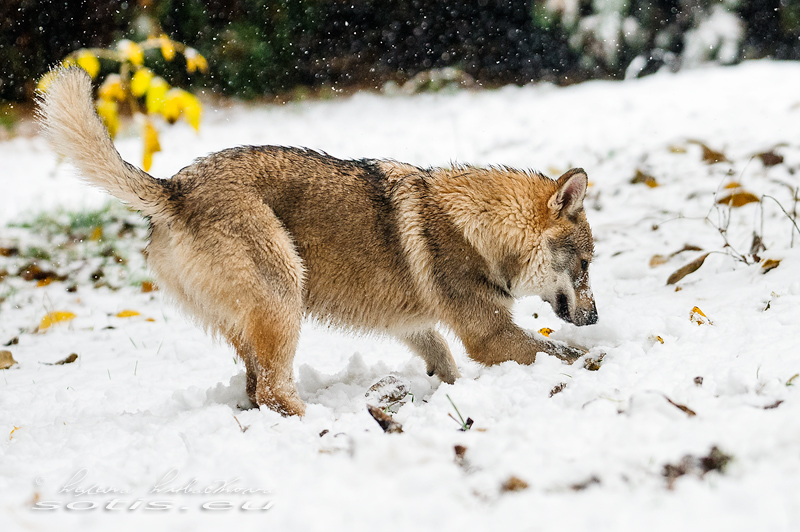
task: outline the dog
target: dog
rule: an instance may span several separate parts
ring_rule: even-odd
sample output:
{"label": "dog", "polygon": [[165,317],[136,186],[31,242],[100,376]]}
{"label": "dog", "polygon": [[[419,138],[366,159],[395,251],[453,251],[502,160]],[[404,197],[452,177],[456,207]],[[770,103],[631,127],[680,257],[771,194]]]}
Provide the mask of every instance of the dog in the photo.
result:
{"label": "dog", "polygon": [[198,159],[169,179],[159,179],[122,160],[93,106],[91,79],[82,69],[61,67],[39,102],[39,119],[50,146],[77,168],[88,183],[107,191],[149,219],[151,234],[146,250],[147,261],[159,286],[205,329],[228,340],[246,365],[246,392],[254,405],[264,405],[284,415],[303,415],[306,409],[293,384],[293,359],[304,316],[350,330],[377,332],[397,338],[425,361],[428,373],[450,384],[461,376],[447,344],[435,327],[440,324],[459,336],[470,358],[487,366],[509,361],[532,365],[540,351],[571,363],[585,351],[525,331],[512,322],[511,307],[516,297],[536,294],[551,305],[559,318],[577,325],[594,324],[598,316],[587,272],[593,256],[593,238],[583,207],[588,175],[578,167],[553,180],[538,173],[502,167],[481,168],[463,165],[425,169],[389,160],[343,160],[312,150],[270,146],[246,146],[223,150]]}

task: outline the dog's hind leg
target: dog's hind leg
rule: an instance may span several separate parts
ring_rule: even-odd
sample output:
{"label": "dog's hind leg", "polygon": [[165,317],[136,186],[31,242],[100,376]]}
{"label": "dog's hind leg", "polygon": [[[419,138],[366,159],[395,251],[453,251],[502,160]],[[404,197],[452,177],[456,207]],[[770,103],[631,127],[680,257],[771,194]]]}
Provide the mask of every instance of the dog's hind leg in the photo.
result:
{"label": "dog's hind leg", "polygon": [[422,358],[426,363],[427,372],[429,376],[435,375],[448,384],[453,384],[456,379],[460,377],[460,374],[446,341],[437,331],[431,329],[412,334],[402,337],[402,341],[416,354]]}
{"label": "dog's hind leg", "polygon": [[238,340],[236,336],[231,335],[230,341],[240,358],[244,361],[246,369],[246,392],[250,401],[253,405],[257,405],[256,393],[257,387],[257,363],[251,350]]}
{"label": "dog's hind leg", "polygon": [[238,341],[241,345],[248,374],[247,378],[248,396],[254,390],[255,404],[266,406],[284,415],[304,415],[305,406],[297,393],[293,378],[293,360],[300,332],[303,309],[302,297],[303,265],[287,232],[271,211],[251,215],[251,225],[243,234],[241,240],[251,260],[251,267],[236,272],[240,284],[244,275],[250,278],[245,282],[254,288],[238,296],[237,302],[240,306],[241,327]]}
{"label": "dog's hind leg", "polygon": [[209,330],[221,334],[232,344],[247,367],[247,394],[254,404],[267,406],[285,415],[303,415],[305,408],[296,391],[293,380],[293,358],[300,330],[303,311],[302,288],[304,273],[303,264],[287,231],[272,211],[258,197],[248,202],[246,197],[238,199],[235,210],[218,212],[215,219],[207,220],[195,215],[200,220],[185,215],[172,221],[172,226],[157,223],[153,225],[147,260],[159,282],[185,310]]}

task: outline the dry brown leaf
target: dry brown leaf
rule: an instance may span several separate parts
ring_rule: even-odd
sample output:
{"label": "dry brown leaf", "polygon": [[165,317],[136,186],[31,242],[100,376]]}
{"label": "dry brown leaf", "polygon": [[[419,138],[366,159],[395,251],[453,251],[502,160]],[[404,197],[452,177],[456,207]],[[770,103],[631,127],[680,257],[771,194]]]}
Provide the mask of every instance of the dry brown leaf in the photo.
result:
{"label": "dry brown leaf", "polygon": [[766,259],[762,265],[762,273],[766,274],[773,269],[777,268],[782,260],[770,259]]}
{"label": "dry brown leaf", "polygon": [[784,159],[781,155],[777,154],[772,150],[757,154],[762,163],[765,167],[770,167],[779,164],[783,163]]}
{"label": "dry brown leaf", "polygon": [[394,420],[391,415],[388,414],[379,408],[371,405],[367,405],[368,412],[370,414],[386,433],[403,433],[402,425]]}
{"label": "dry brown leaf", "polygon": [[0,370],[7,369],[18,363],[14,359],[11,352],[3,349],[0,353]]}
{"label": "dry brown leaf", "polygon": [[659,185],[656,179],[652,176],[643,172],[639,169],[637,169],[635,175],[631,180],[631,184],[637,184],[642,183],[652,188],[658,187]]}
{"label": "dry brown leaf", "polygon": [[729,205],[736,208],[741,207],[747,204],[761,201],[758,197],[751,193],[746,191],[740,191],[738,192],[734,192],[717,200],[717,204],[722,204]]}
{"label": "dry brown leaf", "polygon": [[667,280],[667,285],[672,285],[678,282],[688,275],[699,269],[703,264],[709,253],[705,253],[699,257],[675,271]]}
{"label": "dry brown leaf", "polygon": [[529,484],[523,480],[517,477],[512,475],[501,485],[501,492],[513,492],[522,491],[528,488]]}
{"label": "dry brown leaf", "polygon": [[599,356],[586,358],[584,362],[584,368],[590,371],[598,371],[600,368],[605,355],[605,353],[601,353]]}
{"label": "dry brown leaf", "polygon": [[79,356],[75,353],[71,353],[70,355],[65,358],[54,363],[43,363],[41,364],[50,365],[60,365],[69,364],[75,362]]}
{"label": "dry brown leaf", "polygon": [[157,286],[155,286],[152,282],[148,281],[143,281],[142,284],[141,290],[143,293],[147,293],[158,290]]}
{"label": "dry brown leaf", "polygon": [[671,256],[666,256],[658,254],[652,256],[649,262],[649,267],[653,268],[668,262]]}
{"label": "dry brown leaf", "polygon": [[677,255],[683,252],[688,251],[702,251],[702,248],[689,244],[685,244],[684,247],[666,256],[658,254],[651,257],[649,264],[651,268],[664,264]]}
{"label": "dry brown leaf", "polygon": [[664,398],[672,405],[679,409],[685,413],[690,417],[693,417],[697,415],[693,410],[684,405],[675,402],[665,395],[664,394]]}
{"label": "dry brown leaf", "polygon": [[687,142],[697,145],[701,147],[702,151],[702,160],[708,164],[713,164],[721,162],[730,162],[722,152],[713,150],[706,145],[702,142],[695,140],[691,140]]}

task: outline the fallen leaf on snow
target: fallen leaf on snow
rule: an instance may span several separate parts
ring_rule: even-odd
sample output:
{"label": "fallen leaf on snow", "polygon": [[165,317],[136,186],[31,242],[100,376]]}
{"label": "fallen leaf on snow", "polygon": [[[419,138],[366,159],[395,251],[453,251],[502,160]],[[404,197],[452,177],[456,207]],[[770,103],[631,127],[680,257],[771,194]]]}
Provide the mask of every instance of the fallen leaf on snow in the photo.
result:
{"label": "fallen leaf on snow", "polygon": [[409,398],[410,383],[393,375],[390,375],[381,379],[370,387],[365,394],[368,404],[375,406],[383,410],[388,410],[396,413],[399,409]]}
{"label": "fallen leaf on snow", "polygon": [[546,337],[550,337],[548,336],[553,333],[553,330],[545,327],[538,330],[538,333]]}
{"label": "fallen leaf on snow", "polygon": [[700,146],[702,150],[702,160],[708,164],[713,164],[721,162],[730,162],[722,152],[713,150],[706,145],[702,142],[697,140],[690,140],[687,142]]}
{"label": "fallen leaf on snow", "polygon": [[760,202],[760,199],[752,193],[744,191],[738,191],[718,199],[716,203],[721,204],[730,205],[731,207],[738,208],[750,203]]}
{"label": "fallen leaf on snow", "polygon": [[772,150],[770,151],[757,154],[757,156],[762,162],[765,167],[770,167],[779,164],[783,163],[784,159],[781,155],[777,154]]}
{"label": "fallen leaf on snow", "polygon": [[605,354],[603,353],[596,357],[586,358],[584,362],[584,368],[590,371],[598,371],[602,364]]}
{"label": "fallen leaf on snow", "polygon": [[147,293],[158,290],[157,286],[155,286],[152,282],[148,281],[144,281],[141,286],[141,290],[143,293]]}
{"label": "fallen leaf on snow", "polygon": [[657,254],[652,257],[649,264],[651,268],[661,265],[667,262],[672,258],[683,252],[688,251],[702,251],[702,248],[694,245],[689,244],[685,244],[684,247],[668,255],[663,255]]}
{"label": "fallen leaf on snow", "polygon": [[394,420],[391,415],[388,414],[379,408],[371,405],[367,405],[367,409],[370,414],[386,433],[403,433],[402,425]]}
{"label": "fallen leaf on snow", "polygon": [[594,475],[582,482],[576,483],[570,485],[570,489],[574,491],[582,491],[593,485],[597,485],[601,484],[600,478]]}
{"label": "fallen leaf on snow", "polygon": [[7,369],[18,363],[14,359],[11,352],[6,350],[2,350],[4,351],[0,351],[0,370]]}
{"label": "fallen leaf on snow", "polygon": [[703,264],[709,253],[705,253],[699,257],[675,271],[667,280],[667,285],[673,285],[688,275],[698,270]]}
{"label": "fallen leaf on snow", "polygon": [[695,306],[692,310],[690,314],[690,321],[698,325],[713,325],[713,323],[702,311],[699,307]]}
{"label": "fallen leaf on snow", "polygon": [[657,180],[651,175],[645,173],[638,169],[637,168],[635,175],[631,180],[631,184],[638,184],[642,183],[646,185],[651,188],[655,188],[659,186]]}
{"label": "fallen leaf on snow", "polygon": [[766,259],[762,265],[762,273],[766,274],[773,269],[777,268],[782,260]]}
{"label": "fallen leaf on snow", "polygon": [[141,314],[137,311],[131,310],[122,310],[116,314],[116,317],[121,318],[126,318],[138,316]]}
{"label": "fallen leaf on snow", "polygon": [[652,256],[649,262],[649,266],[652,268],[664,264],[669,261],[670,257],[658,254]]}
{"label": "fallen leaf on snow", "polygon": [[667,479],[667,488],[672,490],[677,479],[684,475],[691,474],[701,478],[711,471],[716,471],[722,474],[733,457],[721,451],[718,447],[713,446],[708,455],[703,457],[697,457],[689,455],[684,456],[678,464],[665,464],[662,471],[662,475]]}
{"label": "fallen leaf on snow", "polygon": [[697,415],[693,410],[686,406],[675,402],[665,395],[662,394],[665,399],[672,405],[679,409],[685,413],[690,417],[693,417]]}
{"label": "fallen leaf on snow", "polygon": [[502,483],[501,488],[501,492],[513,492],[522,491],[528,488],[529,484],[525,481],[517,477],[512,475],[507,480]]}
{"label": "fallen leaf on snow", "polygon": [[75,353],[71,353],[70,355],[65,358],[54,363],[43,363],[41,364],[50,365],[60,365],[69,364],[75,362],[79,356]]}
{"label": "fallen leaf on snow", "polygon": [[54,311],[49,313],[43,317],[40,323],[39,327],[39,331],[43,331],[47,329],[56,323],[67,322],[72,320],[77,316],[73,313],[68,311]]}

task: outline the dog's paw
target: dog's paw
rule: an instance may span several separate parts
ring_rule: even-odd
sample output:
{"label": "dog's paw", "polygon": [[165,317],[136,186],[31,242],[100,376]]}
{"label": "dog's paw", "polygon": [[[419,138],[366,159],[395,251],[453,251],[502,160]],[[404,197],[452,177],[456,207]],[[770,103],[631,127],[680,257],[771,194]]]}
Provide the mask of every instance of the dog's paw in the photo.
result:
{"label": "dog's paw", "polygon": [[461,377],[460,373],[452,357],[449,357],[449,360],[443,358],[432,364],[429,361],[426,366],[428,376],[432,376],[436,375],[441,381],[450,384],[454,384],[455,380]]}
{"label": "dog's paw", "polygon": [[549,352],[558,358],[571,364],[585,355],[589,351],[574,347],[564,344],[553,344],[553,349]]}
{"label": "dog's paw", "polygon": [[281,393],[278,391],[270,389],[260,385],[256,395],[256,401],[259,406],[265,406],[274,411],[286,417],[293,416],[303,416],[305,413],[305,405],[296,392]]}

